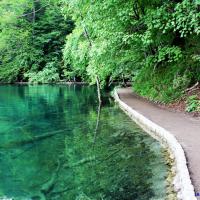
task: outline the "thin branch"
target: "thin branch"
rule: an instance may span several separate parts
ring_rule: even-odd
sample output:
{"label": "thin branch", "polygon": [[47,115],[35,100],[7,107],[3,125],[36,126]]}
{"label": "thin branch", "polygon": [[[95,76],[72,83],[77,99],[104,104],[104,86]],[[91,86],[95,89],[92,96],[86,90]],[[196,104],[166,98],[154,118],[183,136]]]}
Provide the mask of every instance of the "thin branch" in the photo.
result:
{"label": "thin branch", "polygon": [[39,136],[35,136],[29,139],[27,139],[20,141],[12,142],[7,144],[1,145],[0,144],[0,149],[9,148],[18,147],[16,146],[21,146],[34,143],[35,142],[36,142],[47,139],[48,138],[50,138],[58,134],[60,134],[64,132],[65,131],[69,131],[69,128],[65,128],[67,129],[63,129],[50,132],[44,134]]}
{"label": "thin branch", "polygon": [[33,11],[29,13],[26,13],[20,16],[18,16],[18,18],[23,17],[30,15],[31,15],[40,11],[44,8],[50,5],[51,4],[48,4],[42,7],[37,10]]}
{"label": "thin branch", "polygon": [[196,83],[191,87],[185,90],[187,92],[192,90],[199,86],[199,82]]}

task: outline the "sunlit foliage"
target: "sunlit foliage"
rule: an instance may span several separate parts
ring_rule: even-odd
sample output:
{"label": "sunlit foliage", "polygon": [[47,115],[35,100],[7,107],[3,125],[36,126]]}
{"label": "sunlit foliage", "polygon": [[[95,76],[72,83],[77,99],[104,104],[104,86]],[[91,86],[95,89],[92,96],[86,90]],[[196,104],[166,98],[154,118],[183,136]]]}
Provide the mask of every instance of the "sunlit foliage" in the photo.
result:
{"label": "sunlit foliage", "polygon": [[200,41],[199,37],[200,29],[200,16],[199,9],[200,5],[199,1],[186,0],[174,1],[167,1],[159,0],[149,1],[145,0],[133,1],[114,0],[104,1],[99,1],[63,0],[65,4],[64,12],[67,14],[71,13],[72,17],[76,24],[76,28],[68,38],[64,54],[67,72],[66,74],[74,76],[74,74],[81,75],[85,79],[89,79],[93,84],[96,73],[100,77],[101,85],[107,85],[115,81],[133,81],[133,87],[136,92],[155,100],[167,102],[180,97],[185,88],[193,84],[200,79],[199,53]]}
{"label": "sunlit foliage", "polygon": [[34,0],[11,0],[11,1],[1,0],[0,6],[0,81],[4,82],[27,81],[37,83],[56,82],[60,80],[83,80],[95,85],[97,76],[102,87],[109,86],[114,82],[125,83],[129,81],[133,82],[133,87],[136,92],[153,100],[167,102],[180,97],[185,89],[200,80],[200,58],[199,54],[200,44],[200,3],[196,0],[178,0],[174,1],[170,0],[136,0],[132,1],[116,0],[91,1],[87,0],[42,0],[38,1]]}
{"label": "sunlit foliage", "polygon": [[62,4],[56,0],[43,0],[39,1],[31,0],[12,0],[10,1],[4,0],[0,2],[0,82],[11,82],[28,80],[31,82],[53,82],[59,80],[62,76],[63,72],[62,67],[62,49],[67,34],[70,33],[74,25],[72,21],[68,18],[64,18],[61,12],[61,8]]}

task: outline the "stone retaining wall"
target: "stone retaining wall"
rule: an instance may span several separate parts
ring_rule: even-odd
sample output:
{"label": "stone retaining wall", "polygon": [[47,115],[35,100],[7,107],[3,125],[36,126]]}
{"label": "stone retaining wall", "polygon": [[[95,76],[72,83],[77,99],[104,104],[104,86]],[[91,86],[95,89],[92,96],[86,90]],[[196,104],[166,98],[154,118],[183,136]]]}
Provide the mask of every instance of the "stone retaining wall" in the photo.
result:
{"label": "stone retaining wall", "polygon": [[173,184],[174,188],[177,193],[177,198],[180,200],[197,200],[196,196],[195,198],[194,188],[192,184],[187,166],[186,158],[183,150],[181,146],[175,137],[169,132],[163,128],[151,121],[141,114],[132,108],[130,107],[119,98],[116,88],[114,91],[114,95],[113,95],[115,100],[119,105],[122,110],[136,123],[149,134],[157,140],[163,145],[168,148],[170,152],[170,156],[175,160],[174,167],[175,176],[173,182]]}

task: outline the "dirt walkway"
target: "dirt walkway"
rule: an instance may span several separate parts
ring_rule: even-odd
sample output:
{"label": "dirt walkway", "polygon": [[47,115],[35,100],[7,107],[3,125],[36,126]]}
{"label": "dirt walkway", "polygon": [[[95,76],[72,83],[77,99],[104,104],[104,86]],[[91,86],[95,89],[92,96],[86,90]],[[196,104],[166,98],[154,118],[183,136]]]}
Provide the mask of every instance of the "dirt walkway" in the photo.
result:
{"label": "dirt walkway", "polygon": [[174,135],[182,146],[185,152],[187,159],[188,163],[188,167],[193,185],[194,185],[195,191],[200,193],[200,120],[190,117],[183,113],[179,113],[166,110],[155,105],[133,94],[130,88],[126,88],[122,89],[118,89],[118,94],[121,100],[138,112],[146,117],[155,123],[169,131]]}

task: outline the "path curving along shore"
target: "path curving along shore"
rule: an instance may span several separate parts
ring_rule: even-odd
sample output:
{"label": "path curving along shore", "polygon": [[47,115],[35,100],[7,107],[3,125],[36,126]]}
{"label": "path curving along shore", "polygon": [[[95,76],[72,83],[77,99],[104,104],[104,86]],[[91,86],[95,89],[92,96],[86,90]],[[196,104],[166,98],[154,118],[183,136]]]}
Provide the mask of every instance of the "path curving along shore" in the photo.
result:
{"label": "path curving along shore", "polygon": [[148,133],[159,141],[169,149],[175,161],[175,170],[176,174],[173,182],[175,189],[177,192],[178,199],[183,200],[196,200],[200,198],[194,195],[200,193],[200,121],[197,119],[188,116],[183,113],[173,112],[159,107],[154,104],[143,99],[139,97],[132,92],[131,88],[123,88],[114,90],[114,97],[120,106],[132,119]]}

